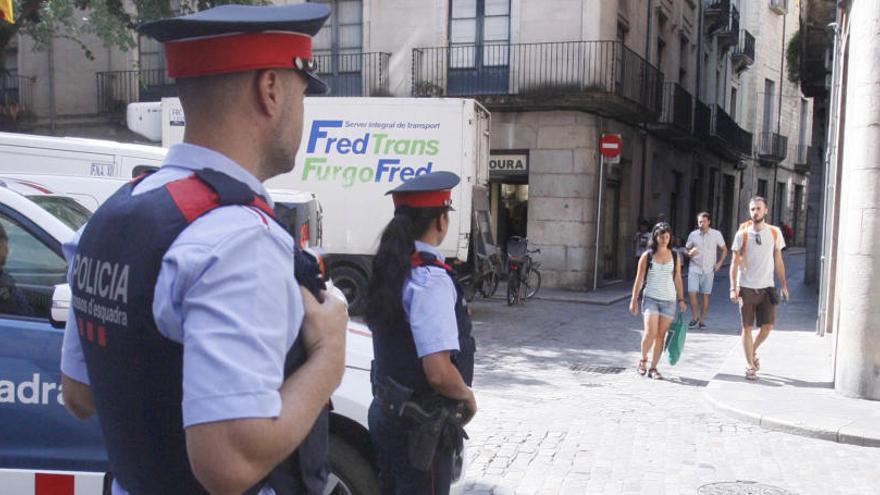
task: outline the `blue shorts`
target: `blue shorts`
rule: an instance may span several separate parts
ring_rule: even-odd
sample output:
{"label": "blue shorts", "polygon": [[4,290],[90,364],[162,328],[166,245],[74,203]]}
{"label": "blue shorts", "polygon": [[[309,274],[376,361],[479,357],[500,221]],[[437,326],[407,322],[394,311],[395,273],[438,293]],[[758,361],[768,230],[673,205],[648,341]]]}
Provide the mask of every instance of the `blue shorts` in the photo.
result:
{"label": "blue shorts", "polygon": [[715,274],[714,272],[700,273],[690,270],[688,274],[688,292],[694,293],[711,294],[713,287]]}
{"label": "blue shorts", "polygon": [[644,296],[642,300],[642,312],[646,315],[658,315],[670,319],[674,319],[677,311],[677,301],[675,300],[666,301],[658,300],[648,296]]}

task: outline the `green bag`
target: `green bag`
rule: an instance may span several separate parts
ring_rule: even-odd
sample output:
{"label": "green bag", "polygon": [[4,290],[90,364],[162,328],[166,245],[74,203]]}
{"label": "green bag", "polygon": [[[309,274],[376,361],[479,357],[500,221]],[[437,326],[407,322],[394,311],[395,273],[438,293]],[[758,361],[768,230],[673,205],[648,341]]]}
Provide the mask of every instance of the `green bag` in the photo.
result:
{"label": "green bag", "polygon": [[672,323],[667,331],[664,347],[670,365],[674,365],[679,361],[685,343],[687,331],[687,325],[685,321],[685,317],[683,312],[678,312],[676,320]]}

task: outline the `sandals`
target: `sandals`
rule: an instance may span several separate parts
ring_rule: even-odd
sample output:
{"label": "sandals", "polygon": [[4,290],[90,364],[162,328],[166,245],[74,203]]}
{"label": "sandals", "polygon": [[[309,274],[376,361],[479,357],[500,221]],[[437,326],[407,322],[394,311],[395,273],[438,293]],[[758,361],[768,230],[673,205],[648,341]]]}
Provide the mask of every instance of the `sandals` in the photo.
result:
{"label": "sandals", "polygon": [[646,365],[647,359],[640,359],[638,362],[637,367],[637,373],[643,376],[647,373],[647,370]]}
{"label": "sandals", "polygon": [[745,374],[745,378],[748,380],[756,380],[758,379],[757,374],[757,370],[754,368],[746,368]]}
{"label": "sandals", "polygon": [[663,376],[660,373],[656,368],[651,368],[648,372],[648,377],[655,380],[663,380]]}
{"label": "sandals", "polygon": [[754,361],[755,371],[759,371],[760,369],[760,361],[756,355],[754,357]]}

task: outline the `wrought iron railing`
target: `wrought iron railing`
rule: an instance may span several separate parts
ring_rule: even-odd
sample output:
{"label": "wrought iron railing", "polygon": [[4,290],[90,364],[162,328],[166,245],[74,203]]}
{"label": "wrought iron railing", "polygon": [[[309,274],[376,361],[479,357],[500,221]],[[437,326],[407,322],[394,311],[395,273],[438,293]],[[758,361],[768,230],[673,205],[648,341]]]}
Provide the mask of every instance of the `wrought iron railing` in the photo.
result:
{"label": "wrought iron railing", "polygon": [[318,55],[314,57],[317,67],[316,74],[327,83],[331,90],[329,96],[341,96],[345,97],[362,96],[390,96],[389,66],[390,54],[382,52],[371,52],[367,53],[338,53]]}
{"label": "wrought iron railing", "polygon": [[96,76],[98,113],[102,114],[113,113],[124,113],[128,103],[136,102],[157,101],[164,97],[177,96],[177,90],[172,79],[168,78],[164,69],[151,69],[149,70],[133,70],[98,72]]}
{"label": "wrought iron railing", "polygon": [[679,84],[671,82],[664,83],[663,93],[662,112],[659,119],[660,123],[671,125],[685,132],[691,132],[694,113],[693,100],[692,95]]}
{"label": "wrought iron railing", "polygon": [[33,94],[34,78],[27,76],[18,75],[15,71],[10,71],[6,74],[0,74],[0,106],[5,107],[14,107],[22,109],[32,109],[33,101]]}
{"label": "wrought iron railing", "polygon": [[747,60],[746,64],[750,64],[754,62],[755,58],[755,37],[747,30],[743,29],[741,32],[739,42],[734,53],[734,57],[741,57]]}
{"label": "wrought iron railing", "polygon": [[715,16],[715,21],[709,25],[708,32],[711,34],[727,34],[734,33],[738,34],[740,29],[740,17],[739,12],[735,5],[731,4],[730,0],[722,0],[710,4],[707,8],[706,13]]}
{"label": "wrought iron railing", "polygon": [[711,135],[721,140],[729,146],[731,150],[743,155],[750,155],[752,151],[752,134],[746,131],[737,125],[734,119],[727,114],[719,105],[712,105]]}
{"label": "wrought iron railing", "polygon": [[618,41],[571,41],[559,42],[508,44],[475,44],[413,49],[412,95],[421,96],[515,96],[521,99],[594,95],[600,93],[615,95],[637,105],[656,116],[661,111],[663,75],[658,69]]}
{"label": "wrought iron railing", "polygon": [[759,158],[769,161],[780,162],[784,160],[787,156],[788,140],[786,136],[777,133],[769,132],[763,132],[760,136],[759,148],[758,150]]}

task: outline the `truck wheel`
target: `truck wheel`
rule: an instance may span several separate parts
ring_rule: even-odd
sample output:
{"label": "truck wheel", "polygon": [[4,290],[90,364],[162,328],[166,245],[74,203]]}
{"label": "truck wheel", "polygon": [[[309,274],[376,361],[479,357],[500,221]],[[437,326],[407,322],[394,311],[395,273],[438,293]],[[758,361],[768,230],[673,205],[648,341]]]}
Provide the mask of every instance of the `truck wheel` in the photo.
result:
{"label": "truck wheel", "polygon": [[334,285],[342,291],[348,302],[349,306],[348,311],[350,315],[354,316],[362,314],[365,310],[368,281],[364,273],[354,267],[343,265],[331,269],[331,277]]}
{"label": "truck wheel", "polygon": [[330,435],[329,455],[331,467],[331,472],[324,493],[330,495],[378,495],[380,490],[378,477],[376,471],[368,461],[357,450],[335,435]]}

